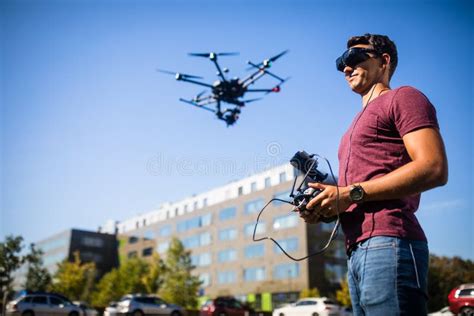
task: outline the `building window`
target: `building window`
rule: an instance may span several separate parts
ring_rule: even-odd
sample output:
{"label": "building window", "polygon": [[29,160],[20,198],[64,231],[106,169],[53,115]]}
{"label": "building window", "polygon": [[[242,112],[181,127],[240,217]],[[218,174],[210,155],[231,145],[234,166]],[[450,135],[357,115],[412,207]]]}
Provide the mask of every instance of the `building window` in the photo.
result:
{"label": "building window", "polygon": [[211,214],[207,214],[200,216],[196,217],[186,220],[182,221],[177,224],[177,231],[180,232],[185,232],[185,231],[201,227],[207,226],[211,224]]}
{"label": "building window", "polygon": [[162,227],[159,230],[159,236],[162,237],[168,237],[171,233],[171,229],[172,231],[171,225],[166,225]]}
{"label": "building window", "polygon": [[142,255],[143,257],[150,256],[153,254],[153,248],[149,247],[150,248],[146,248],[142,250]]}
{"label": "building window", "polygon": [[128,253],[128,258],[132,258],[137,257],[137,251],[132,251]]}
{"label": "building window", "polygon": [[[287,252],[289,253],[298,250],[298,239],[297,237],[293,237],[293,238],[284,239],[282,240],[278,240],[278,242],[283,249]],[[275,253],[281,254],[283,253],[277,245],[275,244],[273,248]]]}
{"label": "building window", "polygon": [[237,280],[235,271],[220,271],[222,272],[218,272],[218,283],[221,284],[235,283],[236,281]]}
{"label": "building window", "polygon": [[140,239],[134,236],[130,236],[128,240],[128,243],[131,244],[137,243],[139,240]]}
{"label": "building window", "polygon": [[265,268],[263,267],[252,267],[254,268],[250,268],[244,269],[244,280],[247,281],[251,282],[254,281],[260,281],[265,280]]}
{"label": "building window", "polygon": [[249,259],[264,257],[264,244],[260,243],[261,244],[248,245],[250,246],[245,247],[244,252],[245,257]]}
{"label": "building window", "polygon": [[250,201],[245,204],[245,206],[244,210],[245,214],[250,214],[258,212],[264,207],[264,200],[262,199],[258,199],[256,200]]}
{"label": "building window", "polygon": [[38,245],[38,249],[39,247],[44,253],[51,251],[51,250],[61,248],[68,247],[69,243],[69,239],[65,238],[61,238],[59,239],[55,239]]}
{"label": "building window", "polygon": [[193,210],[197,210],[198,208],[198,203],[196,200],[193,204]]}
{"label": "building window", "polygon": [[188,205],[184,205],[184,212],[187,212],[188,210]]}
{"label": "building window", "polygon": [[92,252],[88,251],[82,251],[84,252],[80,253],[80,258],[82,262],[90,262],[101,263],[103,260],[103,256],[99,253]]}
{"label": "building window", "polygon": [[237,229],[233,228],[226,228],[228,229],[223,229],[218,232],[218,237],[220,241],[224,241],[233,240],[237,238]]}
{"label": "building window", "polygon": [[236,208],[234,207],[231,207],[223,209],[219,212],[219,219],[222,220],[228,220],[235,217],[236,215]]}
{"label": "building window", "polygon": [[191,236],[186,238],[182,240],[183,245],[188,249],[197,247],[202,246],[209,245],[211,241],[211,236],[209,232],[207,232],[200,234]]}
{"label": "building window", "polygon": [[146,219],[143,219],[143,226],[146,226],[147,223]]}
{"label": "building window", "polygon": [[195,266],[205,266],[210,265],[212,261],[211,254],[209,253],[204,253],[200,254],[191,256],[191,263]]}
{"label": "building window", "polygon": [[257,183],[256,182],[252,182],[251,185],[251,192],[253,192],[257,191]]}
{"label": "building window", "polygon": [[211,283],[211,278],[209,274],[210,273],[203,273],[199,275],[199,279],[201,282],[201,286],[204,287],[208,287]]}
{"label": "building window", "polygon": [[227,250],[219,251],[218,254],[218,262],[222,263],[236,260],[237,256],[237,251],[234,249],[225,249]]}
{"label": "building window", "polygon": [[50,255],[43,255],[43,260],[44,264],[46,267],[50,266],[55,265],[60,262],[64,260],[67,256],[67,254],[65,253],[58,253],[60,254]]}
{"label": "building window", "polygon": [[321,222],[321,225],[320,226],[322,231],[327,232],[331,232],[334,228],[334,223],[329,223]]}
{"label": "building window", "polygon": [[154,239],[155,235],[153,231],[146,231],[144,234],[144,238],[147,240],[151,240]]}
{"label": "building window", "polygon": [[269,188],[271,185],[271,179],[270,177],[266,177],[264,181],[264,184],[265,188]]}
{"label": "building window", "polygon": [[165,253],[169,248],[170,244],[170,242],[168,241],[164,241],[166,242],[162,242],[158,244],[157,248],[157,252],[161,254]]}
{"label": "building window", "polygon": [[287,181],[286,178],[286,174],[287,173],[283,172],[279,174],[279,182],[282,183],[286,182]]}
{"label": "building window", "polygon": [[275,217],[273,221],[273,227],[276,231],[277,230],[285,229],[297,226],[297,225],[299,221],[298,215],[294,212],[291,213],[283,216]]}
{"label": "building window", "polygon": [[[255,228],[255,223],[249,223],[251,224],[246,224],[244,227],[244,234],[247,236],[252,236],[254,232]],[[256,229],[256,235],[264,233],[266,231],[266,227],[265,222],[261,221],[260,221]]]}
{"label": "building window", "polygon": [[81,244],[84,246],[98,248],[102,248],[104,245],[104,240],[101,240],[103,239],[96,237],[86,236],[81,238]]}
{"label": "building window", "polygon": [[345,245],[344,241],[340,240],[334,240],[328,250],[330,256],[333,256],[334,258],[343,259],[347,259],[347,257]]}
{"label": "building window", "polygon": [[332,283],[338,283],[342,281],[345,277],[347,272],[346,266],[337,264],[325,264],[325,275],[328,281]]}
{"label": "building window", "polygon": [[207,198],[204,198],[203,201],[203,207],[206,207],[208,205],[208,201]]}
{"label": "building window", "polygon": [[274,266],[273,271],[273,279],[276,280],[286,279],[297,278],[299,275],[299,264],[297,263],[284,263],[286,264],[281,264]]}
{"label": "building window", "polygon": [[[283,191],[285,192],[280,192],[274,195],[273,198],[280,199],[286,201],[290,201],[291,198],[289,196],[291,192],[292,191]],[[286,203],[278,201],[274,201],[273,204],[273,206],[283,206],[281,205],[290,206]]]}
{"label": "building window", "polygon": [[241,186],[239,187],[238,188],[238,196],[244,195],[243,194],[243,187]]}

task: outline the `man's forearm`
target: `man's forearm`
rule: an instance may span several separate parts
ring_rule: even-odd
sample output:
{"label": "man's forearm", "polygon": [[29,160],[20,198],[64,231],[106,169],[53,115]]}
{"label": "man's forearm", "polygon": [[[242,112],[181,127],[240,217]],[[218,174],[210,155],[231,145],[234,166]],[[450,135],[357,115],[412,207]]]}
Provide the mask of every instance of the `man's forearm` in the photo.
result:
{"label": "man's forearm", "polygon": [[429,162],[413,161],[379,178],[360,183],[366,193],[363,201],[376,201],[402,198],[410,195],[417,194],[435,187],[444,185],[447,181],[447,171],[443,161],[439,162]]}

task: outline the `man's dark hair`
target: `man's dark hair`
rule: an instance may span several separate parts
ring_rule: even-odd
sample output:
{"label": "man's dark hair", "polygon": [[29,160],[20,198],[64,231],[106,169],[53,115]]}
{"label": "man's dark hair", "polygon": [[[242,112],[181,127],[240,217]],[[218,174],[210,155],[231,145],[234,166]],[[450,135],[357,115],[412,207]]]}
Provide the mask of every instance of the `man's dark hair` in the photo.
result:
{"label": "man's dark hair", "polygon": [[379,54],[387,53],[390,57],[390,67],[389,78],[391,78],[397,66],[398,62],[398,58],[397,49],[395,43],[387,36],[367,33],[362,36],[354,36],[349,39],[347,43],[347,48],[351,47],[358,44],[372,45],[375,51]]}

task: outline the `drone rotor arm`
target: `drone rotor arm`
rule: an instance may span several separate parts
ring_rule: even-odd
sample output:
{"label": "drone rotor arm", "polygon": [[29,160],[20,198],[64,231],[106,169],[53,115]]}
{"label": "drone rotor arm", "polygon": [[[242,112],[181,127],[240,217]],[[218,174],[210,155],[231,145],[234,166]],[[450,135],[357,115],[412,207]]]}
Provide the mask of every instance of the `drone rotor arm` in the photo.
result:
{"label": "drone rotor arm", "polygon": [[209,111],[214,113],[216,112],[215,110],[205,106],[206,105],[213,103],[215,103],[216,102],[211,102],[201,105],[195,102],[188,100],[180,98],[179,100],[185,103],[187,103],[196,107]]}
{"label": "drone rotor arm", "polygon": [[278,80],[282,83],[286,80],[284,79],[283,79],[280,77],[266,70],[264,72],[270,76]]}
{"label": "drone rotor arm", "polygon": [[273,89],[247,89],[246,92],[268,92],[266,93],[274,92]]}
{"label": "drone rotor arm", "polygon": [[182,81],[191,83],[207,87],[212,89],[213,87],[212,85],[205,83],[193,80],[191,80],[187,78],[181,78],[183,79],[179,79]]}

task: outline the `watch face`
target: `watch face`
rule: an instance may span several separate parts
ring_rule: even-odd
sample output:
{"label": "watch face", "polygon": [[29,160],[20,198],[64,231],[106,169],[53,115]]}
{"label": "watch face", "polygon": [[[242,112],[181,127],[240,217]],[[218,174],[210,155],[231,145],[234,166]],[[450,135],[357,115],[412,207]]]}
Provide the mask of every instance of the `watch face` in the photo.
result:
{"label": "watch face", "polygon": [[350,198],[354,201],[361,201],[363,197],[364,191],[363,193],[363,189],[359,186],[356,186],[352,188],[350,192]]}

